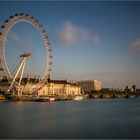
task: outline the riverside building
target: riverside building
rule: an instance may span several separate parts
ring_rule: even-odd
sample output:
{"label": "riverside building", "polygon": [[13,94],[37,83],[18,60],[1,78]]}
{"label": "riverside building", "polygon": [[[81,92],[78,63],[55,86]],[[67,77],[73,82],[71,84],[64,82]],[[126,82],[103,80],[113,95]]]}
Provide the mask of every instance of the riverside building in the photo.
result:
{"label": "riverside building", "polygon": [[77,84],[81,87],[81,91],[85,92],[83,93],[88,93],[92,91],[100,91],[102,87],[101,82],[97,80],[86,80],[84,81],[79,81]]}
{"label": "riverside building", "polygon": [[[28,78],[23,78],[22,83],[22,85],[21,85],[24,90],[24,92],[23,94],[29,95],[34,93],[33,92],[40,96],[54,96],[65,97],[69,96],[73,97],[81,95],[81,90],[80,86],[75,83],[71,82],[69,82],[66,80],[51,80],[47,83],[45,84],[41,84],[37,83],[41,80],[33,78],[27,79]],[[2,92],[6,92],[8,89],[10,85],[10,83],[6,82],[0,82],[0,91]]]}
{"label": "riverside building", "polygon": [[40,90],[38,91],[38,95],[41,96],[49,96],[47,95],[54,96],[62,96],[64,97],[69,95],[70,96],[76,96],[81,95],[81,90],[80,86],[79,86],[75,83],[71,83],[66,81],[68,80],[49,80],[51,81]]}

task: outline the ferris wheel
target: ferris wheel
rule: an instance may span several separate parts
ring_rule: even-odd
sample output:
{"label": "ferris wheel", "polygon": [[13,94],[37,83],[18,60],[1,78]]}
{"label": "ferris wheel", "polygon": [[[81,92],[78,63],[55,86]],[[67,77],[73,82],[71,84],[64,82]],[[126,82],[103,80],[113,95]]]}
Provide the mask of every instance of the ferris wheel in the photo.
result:
{"label": "ferris wheel", "polygon": [[42,26],[39,22],[39,21],[34,18],[34,17],[27,14],[21,13],[19,14],[15,14],[14,16],[10,16],[1,27],[0,38],[0,60],[1,66],[7,79],[11,82],[13,80],[14,76],[11,71],[7,64],[6,57],[5,49],[6,47],[6,42],[8,34],[10,30],[13,26],[14,25],[20,22],[26,22],[34,26],[38,31],[39,32],[42,39],[44,43],[45,48],[46,60],[45,58],[46,63],[44,72],[43,73],[41,78],[42,80],[46,80],[50,78],[51,68],[52,63],[51,44],[49,42],[48,37],[46,33],[46,32]]}

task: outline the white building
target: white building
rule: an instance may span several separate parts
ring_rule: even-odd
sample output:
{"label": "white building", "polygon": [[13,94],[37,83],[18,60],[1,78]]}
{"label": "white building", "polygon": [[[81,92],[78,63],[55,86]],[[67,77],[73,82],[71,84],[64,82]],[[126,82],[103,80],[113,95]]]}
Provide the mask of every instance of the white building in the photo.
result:
{"label": "white building", "polygon": [[67,96],[69,95],[74,96],[81,95],[81,91],[80,86],[79,86],[74,83],[70,83],[65,80],[51,80],[50,82],[38,91],[38,95],[41,96],[45,96],[49,95],[56,96]]}

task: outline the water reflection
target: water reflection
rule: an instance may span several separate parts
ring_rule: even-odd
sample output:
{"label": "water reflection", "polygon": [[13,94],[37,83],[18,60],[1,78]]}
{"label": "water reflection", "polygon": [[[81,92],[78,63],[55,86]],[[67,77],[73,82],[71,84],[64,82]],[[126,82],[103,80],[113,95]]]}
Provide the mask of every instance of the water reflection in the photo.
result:
{"label": "water reflection", "polygon": [[136,99],[108,99],[94,100],[78,101],[56,102],[50,103],[46,102],[40,103],[42,102],[0,102],[0,127],[1,125],[0,132],[0,138],[61,138],[103,138],[140,138],[139,130],[140,128],[140,108],[139,110],[140,103],[140,99],[138,98]]}

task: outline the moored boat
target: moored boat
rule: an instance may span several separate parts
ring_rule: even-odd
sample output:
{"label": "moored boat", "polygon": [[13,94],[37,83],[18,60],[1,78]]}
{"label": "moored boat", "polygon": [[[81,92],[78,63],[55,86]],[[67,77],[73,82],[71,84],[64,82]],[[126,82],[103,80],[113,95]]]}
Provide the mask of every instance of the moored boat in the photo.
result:
{"label": "moored boat", "polygon": [[39,98],[34,101],[38,102],[50,102],[55,101],[55,98],[51,97],[49,98]]}
{"label": "moored boat", "polygon": [[49,102],[55,101],[55,98],[51,97],[50,98],[46,100]]}
{"label": "moored boat", "polygon": [[72,99],[74,100],[83,100],[83,97],[81,96],[76,96],[76,97]]}

